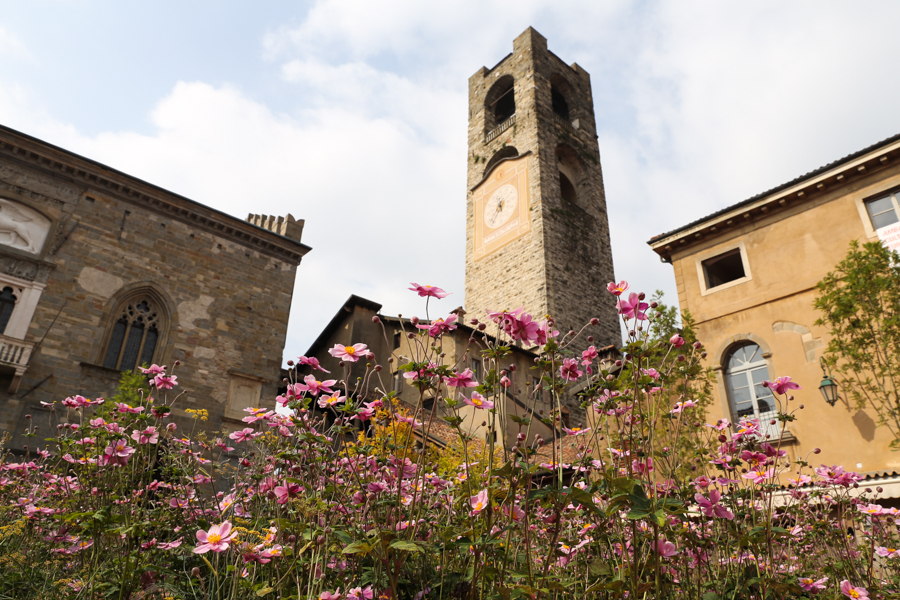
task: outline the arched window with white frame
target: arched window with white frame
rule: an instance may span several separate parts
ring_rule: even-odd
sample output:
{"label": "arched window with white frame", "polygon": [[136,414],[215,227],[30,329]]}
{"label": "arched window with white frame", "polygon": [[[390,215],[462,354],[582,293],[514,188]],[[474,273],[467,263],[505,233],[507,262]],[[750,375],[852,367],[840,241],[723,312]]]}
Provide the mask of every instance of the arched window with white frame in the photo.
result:
{"label": "arched window with white frame", "polygon": [[725,377],[728,399],[733,421],[737,422],[741,417],[759,419],[760,431],[774,439],[780,435],[781,427],[780,423],[770,424],[772,420],[777,418],[777,409],[775,400],[770,389],[762,385],[763,381],[771,380],[766,359],[762,356],[763,350],[758,344],[748,343],[733,349],[725,358]]}

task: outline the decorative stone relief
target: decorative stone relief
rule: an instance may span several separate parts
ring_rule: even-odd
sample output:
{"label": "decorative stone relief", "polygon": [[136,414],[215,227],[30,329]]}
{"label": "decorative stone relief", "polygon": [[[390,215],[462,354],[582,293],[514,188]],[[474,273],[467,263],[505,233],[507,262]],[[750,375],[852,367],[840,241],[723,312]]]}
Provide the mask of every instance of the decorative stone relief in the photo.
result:
{"label": "decorative stone relief", "polygon": [[42,248],[50,227],[50,220],[36,211],[22,204],[6,199],[0,198],[0,244],[13,247],[34,254],[38,254]]}

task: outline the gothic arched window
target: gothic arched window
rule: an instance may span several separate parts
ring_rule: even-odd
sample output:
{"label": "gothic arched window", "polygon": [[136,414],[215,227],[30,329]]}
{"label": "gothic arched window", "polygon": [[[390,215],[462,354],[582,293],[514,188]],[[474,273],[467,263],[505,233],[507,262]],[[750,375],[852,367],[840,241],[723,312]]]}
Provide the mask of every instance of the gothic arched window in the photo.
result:
{"label": "gothic arched window", "polygon": [[0,334],[4,334],[16,304],[17,298],[12,287],[6,286],[0,292]]}
{"label": "gothic arched window", "polygon": [[771,380],[766,359],[762,355],[762,349],[756,344],[750,343],[736,348],[727,356],[725,374],[727,393],[733,420],[738,421],[741,417],[758,418],[760,422],[760,430],[773,436],[778,434],[779,427],[769,425],[770,421],[778,416],[774,398],[770,389],[762,385],[762,381]]}
{"label": "gothic arched window", "polygon": [[152,364],[162,330],[165,324],[165,316],[158,302],[146,294],[131,295],[117,307],[117,317],[111,328],[104,352],[103,366],[121,371],[130,371],[143,364]]}

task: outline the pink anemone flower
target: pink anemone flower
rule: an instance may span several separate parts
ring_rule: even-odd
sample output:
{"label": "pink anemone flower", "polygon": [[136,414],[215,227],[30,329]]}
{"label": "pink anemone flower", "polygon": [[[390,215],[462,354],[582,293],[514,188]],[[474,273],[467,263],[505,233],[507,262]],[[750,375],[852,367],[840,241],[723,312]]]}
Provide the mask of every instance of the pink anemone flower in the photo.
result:
{"label": "pink anemone flower", "polygon": [[777,377],[775,381],[764,381],[762,386],[771,388],[777,395],[785,395],[786,390],[795,389],[801,389],[800,385],[792,381],[790,376]]}
{"label": "pink anemone flower", "polygon": [[485,399],[482,395],[477,392],[472,391],[471,398],[462,397],[465,404],[475,407],[477,409],[490,409],[494,408],[494,403],[490,401]]}
{"label": "pink anemone flower", "polygon": [[333,348],[328,351],[330,355],[343,361],[352,362],[358,362],[361,357],[366,355],[368,348],[366,344],[358,343],[351,346],[344,346],[340,344],[336,344]]}
{"label": "pink anemone flower", "polygon": [[628,319],[646,320],[647,317],[644,311],[649,308],[649,304],[640,300],[639,294],[635,293],[631,293],[627,300],[620,298],[617,302],[616,306],[618,313]]}
{"label": "pink anemone flower", "polygon": [[475,516],[482,512],[489,505],[488,491],[487,489],[483,489],[475,496],[470,497],[470,503],[472,510],[469,516]]}
{"label": "pink anemone flower", "polygon": [[192,552],[202,554],[211,550],[215,552],[222,552],[228,549],[231,542],[233,542],[238,532],[232,530],[231,522],[225,520],[222,524],[211,526],[208,531],[198,530],[195,535],[200,543]]}
{"label": "pink anemone flower", "polygon": [[417,292],[420,297],[434,297],[440,299],[442,299],[450,294],[438,287],[426,285],[421,285],[411,282],[412,287],[407,289]]}
{"label": "pink anemone flower", "polygon": [[856,600],[869,597],[868,591],[864,588],[854,586],[847,580],[842,580],[839,587],[842,594],[849,598]]}
{"label": "pink anemone flower", "polygon": [[623,280],[618,283],[612,282],[608,283],[607,288],[608,291],[615,296],[619,296],[630,287],[626,280]]}

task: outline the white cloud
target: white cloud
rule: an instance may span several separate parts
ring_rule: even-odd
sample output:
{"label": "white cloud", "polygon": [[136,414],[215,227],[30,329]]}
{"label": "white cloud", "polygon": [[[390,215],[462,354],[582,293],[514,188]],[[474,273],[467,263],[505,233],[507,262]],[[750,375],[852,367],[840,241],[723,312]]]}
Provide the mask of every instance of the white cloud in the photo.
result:
{"label": "white cloud", "polygon": [[[463,303],[464,212],[468,77],[483,65],[490,67],[512,49],[512,39],[531,24],[548,38],[551,49],[566,61],[580,63],[592,76],[617,275],[648,291],[663,287],[670,302],[676,299],[671,267],[660,264],[645,242],[653,235],[668,231],[900,131],[900,114],[892,107],[900,86],[893,74],[893,38],[900,5],[871,3],[865,11],[830,2],[736,4],[711,2],[599,3],[467,2],[424,5],[412,2],[329,1],[316,2],[298,25],[273,31],[264,38],[265,63],[281,80],[279,94],[296,98],[278,113],[262,90],[244,91],[240,81],[214,85],[201,81],[175,83],[150,116],[153,131],[138,135],[139,127],[87,136],[76,126],[55,120],[50,102],[19,81],[0,81],[0,121],[242,218],[248,213],[291,214],[307,221],[303,240],[314,248],[299,269],[287,358],[302,352],[351,292],[384,304],[386,312],[419,313],[421,305],[405,288],[409,281],[434,284],[456,292],[439,306],[444,311]],[[11,37],[0,30],[0,57],[9,46]]]}

